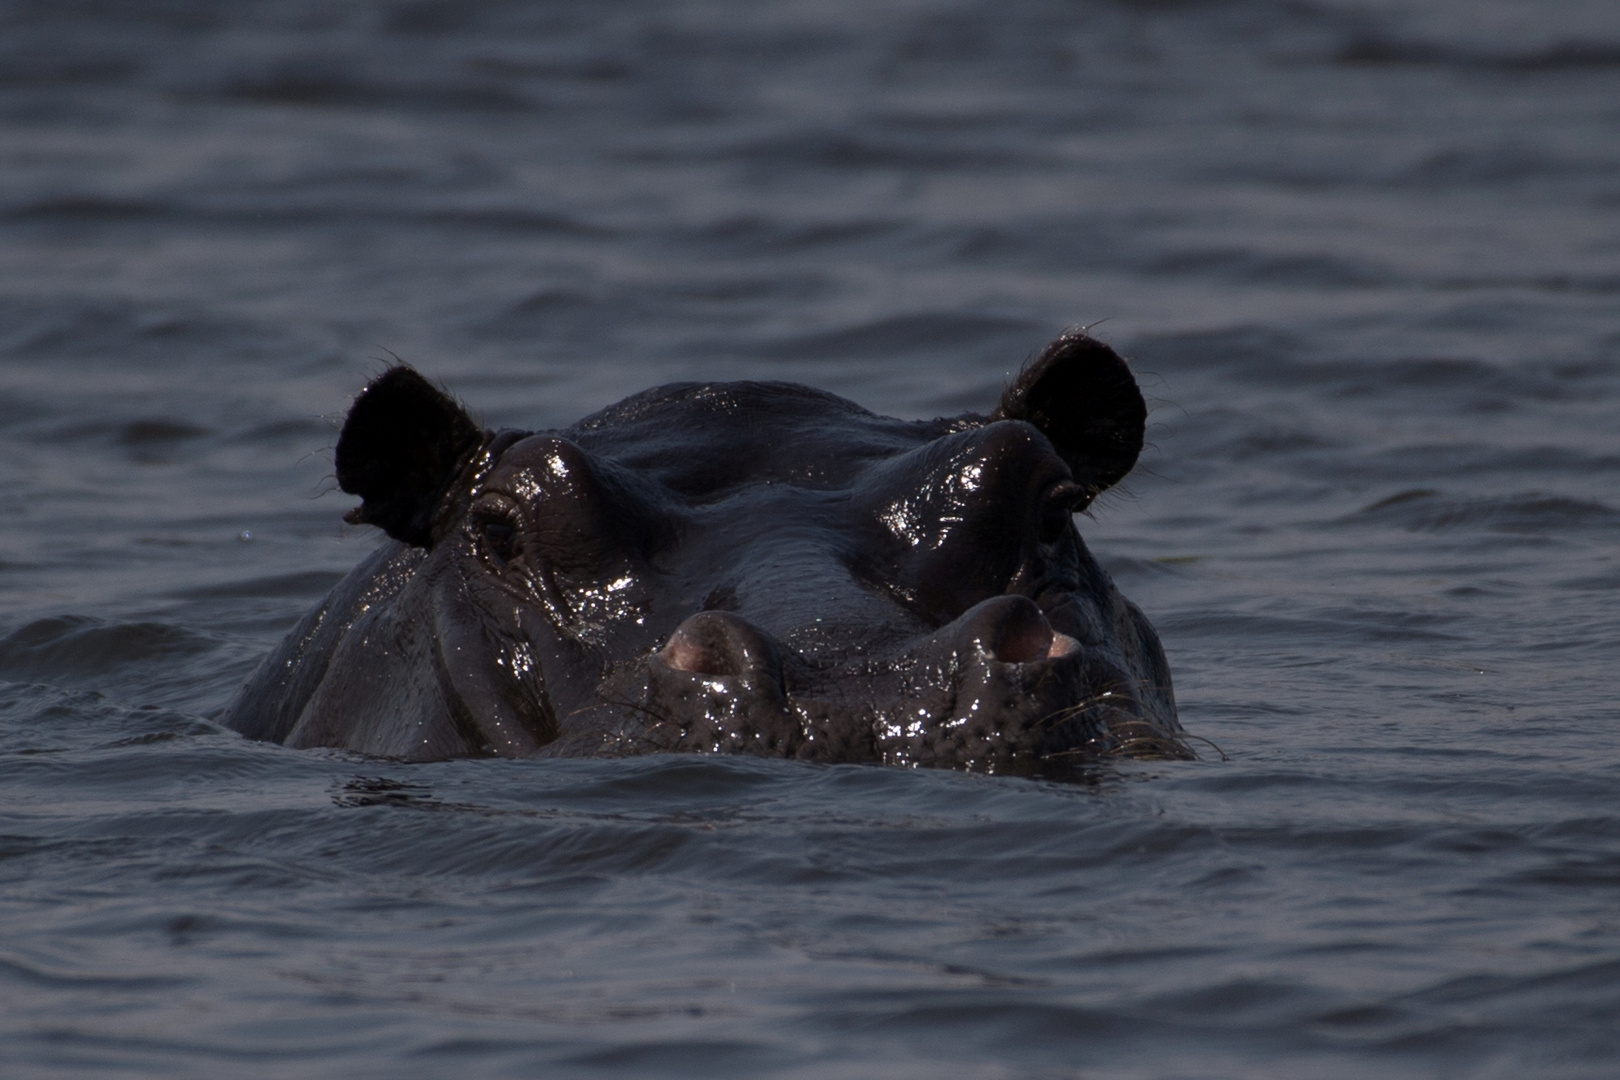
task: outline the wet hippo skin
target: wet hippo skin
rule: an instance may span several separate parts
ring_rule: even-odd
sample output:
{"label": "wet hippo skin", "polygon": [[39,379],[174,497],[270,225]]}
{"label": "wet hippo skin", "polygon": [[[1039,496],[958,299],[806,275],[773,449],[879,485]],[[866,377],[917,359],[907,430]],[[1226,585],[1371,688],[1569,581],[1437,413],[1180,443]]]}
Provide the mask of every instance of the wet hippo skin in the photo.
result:
{"label": "wet hippo skin", "polygon": [[485,431],[453,400],[403,365],[380,375],[355,399],[335,450],[339,486],[363,500],[346,520],[378,526],[390,537],[297,626],[228,704],[223,722],[252,738],[418,761],[468,756],[593,756],[695,751],[1046,775],[1112,754],[1185,756],[1163,651],[1146,617],[1121,596],[1084,546],[1072,516],[1131,470],[1142,444],[1146,408],[1127,366],[1108,346],[1073,332],[1048,345],[985,415],[909,422],[875,415],[833,394],[785,382],[683,383],[647,390],[556,432]]}

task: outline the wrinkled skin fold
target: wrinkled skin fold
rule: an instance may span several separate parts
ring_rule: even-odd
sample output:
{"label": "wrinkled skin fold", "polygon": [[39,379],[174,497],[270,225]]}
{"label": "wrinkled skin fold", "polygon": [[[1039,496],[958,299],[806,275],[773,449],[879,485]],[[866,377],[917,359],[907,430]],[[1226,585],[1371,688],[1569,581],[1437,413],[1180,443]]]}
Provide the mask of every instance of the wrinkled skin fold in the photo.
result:
{"label": "wrinkled skin fold", "polygon": [[631,397],[558,432],[485,431],[452,399],[403,365],[383,373],[355,399],[336,449],[339,486],[363,500],[346,520],[379,526],[390,537],[293,630],[228,704],[223,722],[252,738],[411,760],[475,756],[590,756],[692,751],[1048,775],[1116,755],[1186,757],[1164,655],[1152,627],[1091,558],[1073,517],[1132,468],[1141,446],[1146,407],[1125,363],[1106,345],[1074,332],[1058,339],[1027,367],[989,414],[910,422],[875,415],[831,394],[788,383],[669,384]]}

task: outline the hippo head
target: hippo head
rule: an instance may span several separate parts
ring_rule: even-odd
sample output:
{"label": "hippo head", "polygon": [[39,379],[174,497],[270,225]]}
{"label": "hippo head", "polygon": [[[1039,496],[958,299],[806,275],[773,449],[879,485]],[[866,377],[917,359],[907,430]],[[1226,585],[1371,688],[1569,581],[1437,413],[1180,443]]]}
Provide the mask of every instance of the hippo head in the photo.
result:
{"label": "hippo head", "polygon": [[[1107,346],[1075,332],[1055,341],[1018,377],[989,414],[913,422],[878,416],[829,393],[777,382],[675,384],[640,393],[558,432],[483,431],[456,403],[405,366],[386,371],[356,398],[335,451],[339,485],[363,500],[347,520],[379,526],[397,541],[360,568],[267,664],[282,682],[245,688],[230,723],[257,736],[417,759],[487,753],[526,756],[701,751],[1051,775],[1076,762],[1119,753],[1184,756],[1166,666],[1155,632],[1086,551],[1073,517],[1132,468],[1142,444],[1146,408],[1125,363]],[[251,718],[253,695],[282,697],[272,717]]]}

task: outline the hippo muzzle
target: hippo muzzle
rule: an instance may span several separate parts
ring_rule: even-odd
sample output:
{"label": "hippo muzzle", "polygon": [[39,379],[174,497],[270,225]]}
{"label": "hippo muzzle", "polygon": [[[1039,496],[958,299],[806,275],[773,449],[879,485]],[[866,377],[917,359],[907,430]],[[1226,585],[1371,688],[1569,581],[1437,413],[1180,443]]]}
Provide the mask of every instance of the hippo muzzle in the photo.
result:
{"label": "hippo muzzle", "polygon": [[948,626],[889,656],[859,659],[819,671],[746,620],[729,612],[703,611],[685,620],[645,663],[646,690],[640,704],[650,722],[643,736],[663,749],[761,754],[827,762],[855,760],[897,765],[947,767],[990,772],[1043,772],[1083,759],[1133,752],[1180,755],[1180,748],[1151,722],[1131,691],[1130,673],[1090,652],[1075,638],[1055,628],[1035,602],[1020,595],[984,600]]}
{"label": "hippo muzzle", "polygon": [[239,692],[225,713],[227,724],[255,738],[419,760],[469,755],[572,756],[688,751],[1050,775],[1108,756],[1185,756],[1162,648],[1145,617],[1121,596],[1082,543],[1073,516],[1130,469],[1140,448],[1146,408],[1123,360],[1100,342],[1072,333],[1056,340],[1021,375],[989,415],[906,422],[874,415],[832,395],[787,383],[678,384],[644,392],[558,432],[485,432],[452,400],[405,366],[389,369],[356,398],[337,448],[339,486],[363,499],[348,520],[381,526],[393,539],[310,614]]}

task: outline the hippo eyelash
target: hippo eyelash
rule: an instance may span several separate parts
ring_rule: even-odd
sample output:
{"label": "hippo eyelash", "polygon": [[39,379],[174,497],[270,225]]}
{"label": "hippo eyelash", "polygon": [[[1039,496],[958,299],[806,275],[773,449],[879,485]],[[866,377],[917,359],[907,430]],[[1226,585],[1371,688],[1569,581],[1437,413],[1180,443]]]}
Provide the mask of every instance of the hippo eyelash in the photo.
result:
{"label": "hippo eyelash", "polygon": [[1042,543],[1049,545],[1058,543],[1066,533],[1072,521],[1072,517],[1083,498],[1084,492],[1079,486],[1071,482],[1065,481],[1053,486],[1043,498],[1039,526],[1039,538]]}

